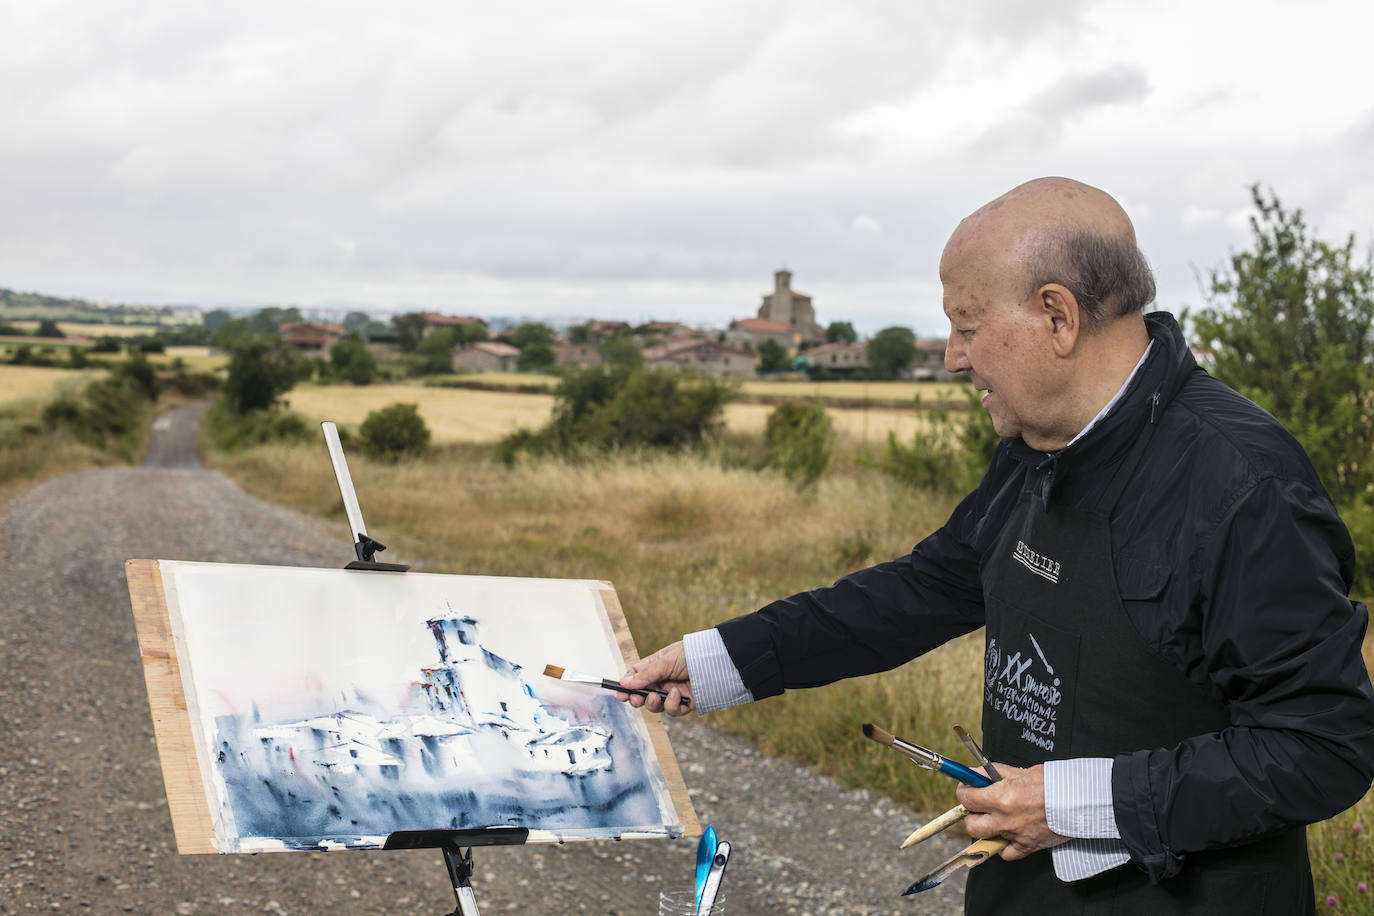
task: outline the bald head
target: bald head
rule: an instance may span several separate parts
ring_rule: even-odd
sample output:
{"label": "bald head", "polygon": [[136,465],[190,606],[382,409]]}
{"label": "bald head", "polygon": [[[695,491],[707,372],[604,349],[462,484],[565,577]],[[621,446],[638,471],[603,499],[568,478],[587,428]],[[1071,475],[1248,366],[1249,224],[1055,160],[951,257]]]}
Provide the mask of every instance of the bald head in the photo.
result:
{"label": "bald head", "polygon": [[1073,294],[1089,328],[1112,318],[1138,313],[1153,300],[1155,291],[1152,271],[1137,247],[1133,226],[1123,209],[1111,196],[1096,188],[1067,178],[1043,178],[1024,183],[983,206],[961,222],[950,239],[941,262],[941,276],[962,263],[979,262],[1000,281],[1014,285],[1024,298],[1048,282],[1062,285]]}

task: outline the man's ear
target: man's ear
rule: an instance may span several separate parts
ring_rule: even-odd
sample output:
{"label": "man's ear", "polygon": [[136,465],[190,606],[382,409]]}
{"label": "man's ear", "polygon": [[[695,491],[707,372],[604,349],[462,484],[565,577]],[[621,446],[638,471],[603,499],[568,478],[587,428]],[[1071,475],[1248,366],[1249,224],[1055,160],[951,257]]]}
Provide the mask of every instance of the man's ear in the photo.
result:
{"label": "man's ear", "polygon": [[1050,341],[1052,349],[1059,357],[1069,357],[1074,351],[1082,326],[1079,306],[1073,293],[1061,284],[1051,283],[1041,287],[1037,293],[1043,320],[1047,322],[1051,332]]}

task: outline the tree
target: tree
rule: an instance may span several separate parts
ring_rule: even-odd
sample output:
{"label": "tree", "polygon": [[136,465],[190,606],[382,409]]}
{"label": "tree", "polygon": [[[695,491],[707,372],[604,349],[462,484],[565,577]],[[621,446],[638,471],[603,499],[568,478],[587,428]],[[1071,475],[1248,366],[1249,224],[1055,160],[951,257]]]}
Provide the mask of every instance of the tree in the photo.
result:
{"label": "tree", "polygon": [[597,349],[604,363],[610,367],[630,370],[638,368],[644,364],[643,350],[632,337],[624,335],[617,335],[603,341]]}
{"label": "tree", "polygon": [[330,362],[334,369],[346,380],[355,385],[366,385],[371,383],[375,377],[377,368],[376,360],[368,349],[366,343],[358,333],[354,332],[347,335],[335,343],[330,351]]}
{"label": "tree", "polygon": [[540,343],[552,345],[554,338],[552,330],[546,324],[535,322],[527,322],[502,335],[512,345],[522,350],[533,343]]}
{"label": "tree", "polygon": [[791,366],[787,352],[779,343],[771,338],[766,338],[759,344],[757,352],[759,356],[758,369],[763,372],[773,372],[786,370]]}
{"label": "tree", "polygon": [[292,388],[298,379],[297,357],[283,341],[264,336],[253,336],[235,342],[230,351],[230,360],[224,388],[225,403],[233,413],[242,414],[252,410],[269,409],[276,405],[280,397]]}
{"label": "tree", "polygon": [[587,322],[582,324],[571,326],[568,331],[568,339],[571,344],[578,345],[585,345],[590,343],[591,336],[590,332],[591,322]]}
{"label": "tree", "polygon": [[59,328],[56,321],[49,319],[42,319],[34,333],[34,337],[47,338],[63,338],[66,336]]}
{"label": "tree", "polygon": [[875,378],[888,379],[895,378],[910,365],[915,355],[915,338],[913,332],[906,327],[894,326],[879,331],[869,342],[867,349],[867,358],[870,369],[870,375]]}
{"label": "tree", "polygon": [[556,363],[556,354],[551,343],[535,340],[525,345],[521,350],[516,362],[517,370],[524,372],[541,372],[552,368]]}
{"label": "tree", "polygon": [[825,332],[825,338],[828,343],[838,342],[853,343],[857,340],[857,334],[851,323],[846,321],[842,322],[836,321],[829,324]]}
{"label": "tree", "polygon": [[403,352],[415,352],[428,326],[428,322],[424,315],[419,313],[408,313],[391,317],[391,324],[397,336],[397,344]]}
{"label": "tree", "polygon": [[279,335],[281,325],[290,322],[299,322],[303,320],[300,310],[296,306],[284,308],[273,306],[258,309],[248,320],[251,327],[256,333],[274,336]]}
{"label": "tree", "polygon": [[233,317],[229,311],[222,309],[216,309],[204,314],[202,322],[204,328],[213,333]]}
{"label": "tree", "polygon": [[1337,246],[1313,237],[1298,210],[1285,210],[1271,189],[1267,199],[1256,184],[1250,194],[1258,212],[1250,218],[1253,249],[1231,255],[1229,263],[1211,271],[1207,308],[1190,317],[1197,346],[1208,352],[1213,374],[1273,414],[1302,443],[1327,489],[1339,505],[1374,504],[1374,266],[1368,253],[1359,264],[1355,262],[1353,235]]}
{"label": "tree", "polygon": [[342,324],[346,331],[353,332],[364,333],[364,329],[373,322],[371,318],[366,312],[358,311],[350,311],[344,318]]}

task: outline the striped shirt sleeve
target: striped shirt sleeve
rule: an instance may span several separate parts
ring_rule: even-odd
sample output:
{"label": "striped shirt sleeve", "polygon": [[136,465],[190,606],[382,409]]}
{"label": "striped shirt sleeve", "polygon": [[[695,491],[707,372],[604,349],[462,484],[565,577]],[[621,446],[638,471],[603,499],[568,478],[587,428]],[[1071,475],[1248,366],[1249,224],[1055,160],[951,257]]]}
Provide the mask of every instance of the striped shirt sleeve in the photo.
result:
{"label": "striped shirt sleeve", "polygon": [[714,628],[684,635],[683,642],[694,706],[699,715],[716,711],[754,701],[753,695],[744,685],[719,633]]}
{"label": "striped shirt sleeve", "polygon": [[1044,766],[1044,788],[1046,817],[1050,831],[1072,839],[1051,850],[1056,876],[1062,881],[1072,881],[1090,877],[1129,861],[1129,856],[1116,825],[1111,792],[1112,758],[1079,758],[1046,762]]}

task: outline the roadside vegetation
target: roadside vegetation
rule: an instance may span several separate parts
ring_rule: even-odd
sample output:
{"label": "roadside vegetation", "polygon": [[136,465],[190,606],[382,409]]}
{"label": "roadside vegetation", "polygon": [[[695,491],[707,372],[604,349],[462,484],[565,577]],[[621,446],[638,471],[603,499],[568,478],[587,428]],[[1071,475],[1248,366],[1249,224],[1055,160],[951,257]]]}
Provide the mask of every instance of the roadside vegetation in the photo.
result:
{"label": "roadside vegetation", "polygon": [[[644,369],[628,336],[604,342],[604,366],[552,372],[553,344],[540,326],[522,325],[499,338],[520,348],[522,374],[452,374],[446,355],[454,345],[486,339],[486,329],[468,323],[426,332],[423,316],[399,316],[388,326],[359,313],[345,323],[351,333],[322,356],[308,357],[290,349],[273,330],[295,310],[274,309],[250,318],[216,317],[210,337],[224,371],[208,375],[171,348],[197,345],[169,335],[104,338],[79,352],[27,327],[0,342],[18,396],[0,402],[0,483],[51,469],[137,458],[155,399],[173,389],[203,397],[222,384],[223,393],[202,424],[203,456],[254,494],[339,521],[341,562],[348,554],[344,514],[316,421],[339,422],[355,484],[371,527],[399,558],[445,573],[611,579],[642,652],[786,594],[829,584],[852,570],[902,554],[939,525],[982,473],[997,437],[966,386],[873,381],[721,383]],[[1356,596],[1374,595],[1374,270],[1352,240],[1336,246],[1317,239],[1300,216],[1255,188],[1252,247],[1211,272],[1207,308],[1180,317],[1210,371],[1275,414],[1302,441],[1351,530],[1357,553]],[[861,737],[862,721],[938,746],[952,747],[952,724],[978,725],[983,641],[974,633],[895,671],[785,696],[712,717],[713,724],[840,779],[933,813],[953,804],[952,788]],[[1364,851],[1368,799],[1309,832],[1319,903],[1334,894],[1346,912],[1367,912],[1374,857]],[[911,334],[886,328],[877,349],[891,371],[910,353]],[[393,340],[399,355],[376,358],[369,343]]]}

